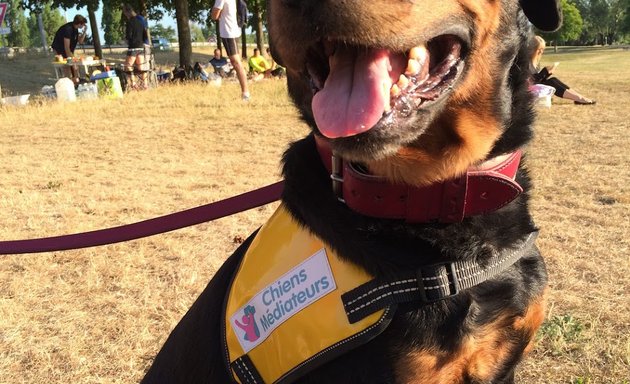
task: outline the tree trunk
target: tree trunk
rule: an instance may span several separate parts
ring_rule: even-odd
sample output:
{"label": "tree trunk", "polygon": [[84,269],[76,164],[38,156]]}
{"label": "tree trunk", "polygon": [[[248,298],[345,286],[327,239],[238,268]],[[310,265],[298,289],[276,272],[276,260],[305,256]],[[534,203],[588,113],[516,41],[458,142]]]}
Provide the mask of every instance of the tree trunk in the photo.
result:
{"label": "tree trunk", "polygon": [[100,58],[98,59],[102,59],[103,55],[102,46],[101,46],[99,30],[95,13],[95,8],[94,10],[92,6],[88,5],[88,12],[90,27],[92,33],[92,37],[94,49],[94,54]]}
{"label": "tree trunk", "polygon": [[246,31],[246,27],[245,24],[242,28],[242,33],[241,37],[242,41],[242,57],[243,59],[247,59],[247,40]]}
{"label": "tree trunk", "polygon": [[41,12],[37,14],[37,19],[40,35],[41,40],[43,49],[45,54],[48,55],[49,50],[46,37],[46,33],[44,29],[43,21],[42,17],[42,13]]}
{"label": "tree trunk", "polygon": [[180,65],[184,67],[191,66],[192,62],[192,46],[190,29],[189,24],[189,8],[187,0],[175,0],[175,7],[177,26],[178,31],[179,53]]}
{"label": "tree trunk", "polygon": [[258,17],[255,30],[256,34],[256,44],[261,53],[265,52],[264,48],[265,42],[264,43],[263,25],[261,17],[259,13]]}
{"label": "tree trunk", "polygon": [[264,45],[263,22],[262,13],[261,9],[260,2],[256,1],[254,4],[253,15],[255,24],[256,44],[262,55],[265,51],[264,49]]}

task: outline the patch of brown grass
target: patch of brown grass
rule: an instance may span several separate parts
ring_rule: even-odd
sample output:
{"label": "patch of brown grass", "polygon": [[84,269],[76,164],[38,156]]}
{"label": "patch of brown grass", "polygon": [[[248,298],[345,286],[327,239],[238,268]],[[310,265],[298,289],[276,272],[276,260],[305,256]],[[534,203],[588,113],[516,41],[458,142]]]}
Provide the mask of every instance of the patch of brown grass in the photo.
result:
{"label": "patch of brown grass", "polygon": [[[225,83],[220,89],[199,84],[175,85],[125,95],[123,100],[100,100],[73,104],[35,103],[22,109],[0,108],[0,239],[18,239],[79,232],[129,223],[205,204],[279,180],[279,159],[288,142],[303,136],[308,131],[289,102],[283,82],[266,81],[252,84],[252,102],[242,103],[236,83]],[[621,383],[630,379],[630,314],[628,310],[630,221],[629,160],[630,52],[608,50],[548,56],[547,61],[561,61],[557,76],[599,101],[596,106],[578,106],[556,99],[552,109],[541,109],[536,136],[526,158],[535,180],[533,211],[541,232],[537,243],[545,256],[551,277],[548,319],[539,335],[540,343],[518,373],[522,383]],[[0,378],[3,383],[36,382],[125,383],[138,381],[163,342],[223,261],[237,246],[235,239],[244,238],[266,220],[276,205],[271,205],[212,222],[140,240],[89,249],[28,255],[0,256]]]}
{"label": "patch of brown grass", "polygon": [[540,110],[535,139],[529,152],[528,160],[535,182],[533,205],[536,222],[542,228],[538,242],[549,269],[551,293],[546,324],[539,334],[540,342],[521,372],[522,382],[549,383],[576,383],[583,379],[590,384],[627,383],[630,379],[630,307],[628,303],[630,292],[630,264],[628,258],[630,247],[630,159],[629,113],[630,109],[630,52],[618,50],[545,56],[547,62],[561,61],[557,76],[588,97],[596,99],[598,104],[594,106],[577,106],[570,102],[554,98],[553,108]]}

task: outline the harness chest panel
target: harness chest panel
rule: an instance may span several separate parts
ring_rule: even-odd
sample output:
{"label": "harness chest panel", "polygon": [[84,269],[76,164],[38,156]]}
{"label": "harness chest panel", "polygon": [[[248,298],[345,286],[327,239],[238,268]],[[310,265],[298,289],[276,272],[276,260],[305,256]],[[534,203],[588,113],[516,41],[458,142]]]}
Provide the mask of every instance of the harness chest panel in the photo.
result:
{"label": "harness chest panel", "polygon": [[282,205],[260,230],[245,253],[227,294],[224,315],[223,338],[225,342],[225,354],[235,380],[243,384],[256,383],[289,383],[306,372],[352,348],[369,341],[385,329],[391,318],[391,308],[385,308],[351,324],[344,309],[341,295],[371,280],[371,276],[355,265],[342,260],[318,238],[297,224]]}

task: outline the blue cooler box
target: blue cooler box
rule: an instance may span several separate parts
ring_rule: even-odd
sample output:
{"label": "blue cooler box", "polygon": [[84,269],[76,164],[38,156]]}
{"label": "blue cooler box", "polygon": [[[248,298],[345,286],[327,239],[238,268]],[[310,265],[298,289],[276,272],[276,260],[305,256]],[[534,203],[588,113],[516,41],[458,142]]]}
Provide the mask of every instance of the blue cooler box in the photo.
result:
{"label": "blue cooler box", "polygon": [[99,73],[95,75],[92,75],[90,78],[91,81],[100,80],[98,79],[112,78],[117,77],[116,74],[116,72],[112,70],[108,71],[107,71]]}

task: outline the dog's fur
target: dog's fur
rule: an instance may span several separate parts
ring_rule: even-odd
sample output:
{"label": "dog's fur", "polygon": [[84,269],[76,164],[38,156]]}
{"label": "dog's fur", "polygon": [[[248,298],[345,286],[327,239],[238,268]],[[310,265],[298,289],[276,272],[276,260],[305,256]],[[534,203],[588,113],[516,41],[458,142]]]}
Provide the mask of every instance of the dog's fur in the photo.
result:
{"label": "dog's fur", "polygon": [[[522,10],[535,25],[549,29],[556,28],[560,18],[555,1],[513,0],[373,0],[268,0],[269,30],[274,57],[286,68],[290,94],[305,120],[319,136],[311,105],[313,94],[305,68],[310,49],[327,38],[349,46],[382,48],[402,53],[441,34],[455,34],[465,40],[465,67],[452,89],[436,101],[420,107],[413,115],[353,136],[327,140],[337,154],[362,164],[372,172],[396,182],[424,185],[456,177],[481,161],[522,148],[532,138],[532,100],[527,90],[530,26]],[[400,305],[390,326],[377,338],[310,372],[298,383],[513,383],[516,365],[531,347],[534,335],[543,320],[546,276],[543,260],[535,247],[503,274],[439,303],[428,305],[414,304]],[[528,211],[529,176],[522,165],[516,177],[525,192],[514,201],[493,213],[469,218],[454,224],[406,224],[402,221],[371,218],[354,213],[337,200],[331,190],[329,174],[323,169],[312,135],[292,145],[284,156],[285,191],[282,198],[294,218],[332,246],[342,257],[381,277],[439,261],[473,259],[482,261],[493,254],[511,246],[536,229]],[[231,381],[222,357],[220,335],[221,311],[227,284],[240,259],[234,255],[228,259],[165,343],[145,378],[145,383],[227,383]]]}

